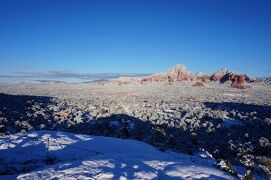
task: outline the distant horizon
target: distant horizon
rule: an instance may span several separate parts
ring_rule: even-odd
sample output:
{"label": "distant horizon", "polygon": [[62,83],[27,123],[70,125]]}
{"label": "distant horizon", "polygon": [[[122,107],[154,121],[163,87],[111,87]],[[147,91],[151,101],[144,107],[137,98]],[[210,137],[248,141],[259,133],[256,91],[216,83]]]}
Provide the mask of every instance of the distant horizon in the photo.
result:
{"label": "distant horizon", "polygon": [[34,82],[58,82],[58,81],[70,83],[80,83],[89,82],[102,81],[106,81],[116,79],[120,77],[142,77],[150,75],[151,74],[143,73],[93,73],[88,73],[78,74],[74,73],[70,74],[61,73],[63,74],[51,73],[53,74],[47,73],[37,74],[33,73],[35,74],[21,75],[0,75],[0,83],[13,83]]}
{"label": "distant horizon", "polygon": [[[39,73],[35,72],[30,73],[20,72],[16,72],[12,75],[0,75],[0,83],[13,83],[32,82],[58,82],[58,81],[70,83],[79,83],[95,81],[100,81],[104,80],[105,81],[119,78],[120,77],[143,77],[148,76],[152,74],[159,73],[163,73],[173,66],[169,66],[166,70],[162,72],[142,73],[78,73],[66,71],[52,71]],[[212,74],[220,70],[225,68],[230,72],[242,73],[242,72],[233,71],[225,67],[223,67],[213,72],[192,72],[188,69],[187,69],[190,73],[194,74],[201,73],[208,74]],[[253,76],[256,78],[266,78],[264,77],[259,77]]]}
{"label": "distant horizon", "polygon": [[0,79],[26,76],[57,76],[68,74],[75,77],[85,74],[147,74],[166,71],[170,67],[176,64],[183,64],[192,72],[205,72],[212,73],[224,67],[230,70],[247,74],[254,77],[271,77],[271,10],[271,1],[264,0],[254,1],[231,0],[225,1],[208,0],[204,1],[146,0],[135,0],[127,1],[123,0],[113,1],[108,0],[78,1],[71,0],[41,1],[31,0],[27,1],[14,0],[0,2]]}

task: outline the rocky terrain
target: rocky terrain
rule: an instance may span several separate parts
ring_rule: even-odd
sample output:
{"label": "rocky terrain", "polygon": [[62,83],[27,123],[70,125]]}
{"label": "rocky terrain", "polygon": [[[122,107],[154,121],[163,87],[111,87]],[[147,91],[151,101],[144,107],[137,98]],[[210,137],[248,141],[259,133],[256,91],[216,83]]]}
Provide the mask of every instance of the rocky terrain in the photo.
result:
{"label": "rocky terrain", "polygon": [[226,170],[231,174],[235,174],[231,165],[240,165],[264,177],[271,176],[271,166],[271,90],[270,85],[263,84],[244,74],[230,72],[224,69],[213,74],[193,74],[187,71],[183,66],[178,65],[165,73],[157,74],[139,79],[131,78],[101,83],[79,84],[55,83],[47,84],[12,84],[0,85],[0,131],[1,135],[32,130],[59,130],[87,134],[135,139],[149,143],[162,151],[167,149],[192,154],[202,149],[208,151],[214,158],[227,164]]}

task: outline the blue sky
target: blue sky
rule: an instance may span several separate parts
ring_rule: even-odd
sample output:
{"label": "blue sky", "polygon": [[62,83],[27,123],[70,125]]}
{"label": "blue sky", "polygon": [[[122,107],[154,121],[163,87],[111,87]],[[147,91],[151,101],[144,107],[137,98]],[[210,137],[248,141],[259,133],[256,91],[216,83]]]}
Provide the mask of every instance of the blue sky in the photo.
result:
{"label": "blue sky", "polygon": [[79,73],[142,73],[161,72],[177,63],[186,65],[191,72],[213,72],[223,67],[255,76],[271,76],[271,0],[242,1],[234,0],[195,0],[179,1],[167,0],[162,1],[156,0],[125,0],[121,1],[109,0],[42,0],[38,1],[34,0],[0,0],[0,75],[20,75],[24,73],[46,73],[54,71],[60,72]]}

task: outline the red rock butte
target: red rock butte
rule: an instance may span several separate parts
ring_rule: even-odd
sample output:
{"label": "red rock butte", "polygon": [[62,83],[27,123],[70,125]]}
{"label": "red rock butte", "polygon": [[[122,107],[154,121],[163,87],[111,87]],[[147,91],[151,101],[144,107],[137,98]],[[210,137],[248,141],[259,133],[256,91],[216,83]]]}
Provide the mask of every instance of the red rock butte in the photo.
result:
{"label": "red rock butte", "polygon": [[240,89],[244,89],[248,87],[250,87],[245,84],[247,83],[256,82],[256,79],[248,76],[245,74],[231,72],[225,68],[223,68],[215,73],[211,74],[200,73],[194,74],[187,70],[187,69],[184,65],[178,64],[163,73],[159,73],[144,77],[140,81],[142,84],[152,82],[162,82],[164,81],[172,83],[178,81],[200,81],[204,82],[211,81],[217,81],[221,83],[231,82],[231,87]]}

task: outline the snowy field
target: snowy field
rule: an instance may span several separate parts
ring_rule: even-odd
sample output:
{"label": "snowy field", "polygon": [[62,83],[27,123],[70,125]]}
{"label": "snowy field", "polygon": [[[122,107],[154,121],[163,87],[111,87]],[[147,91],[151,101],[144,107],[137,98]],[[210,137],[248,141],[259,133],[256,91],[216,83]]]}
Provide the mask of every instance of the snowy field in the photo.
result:
{"label": "snowy field", "polygon": [[[169,151],[161,152],[155,148],[145,143],[133,140],[127,140],[108,137],[81,135],[69,133],[50,131],[34,131],[26,133],[21,133],[10,135],[0,137],[0,173],[5,175],[0,176],[0,179],[236,179],[213,166],[214,160],[209,157],[193,156],[186,155]],[[49,159],[49,157],[55,159],[51,165],[46,164],[45,159]]]}

